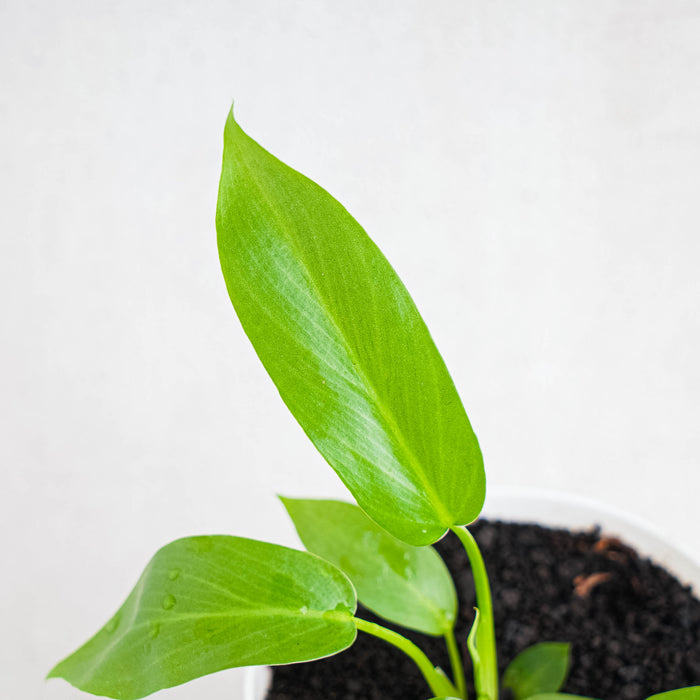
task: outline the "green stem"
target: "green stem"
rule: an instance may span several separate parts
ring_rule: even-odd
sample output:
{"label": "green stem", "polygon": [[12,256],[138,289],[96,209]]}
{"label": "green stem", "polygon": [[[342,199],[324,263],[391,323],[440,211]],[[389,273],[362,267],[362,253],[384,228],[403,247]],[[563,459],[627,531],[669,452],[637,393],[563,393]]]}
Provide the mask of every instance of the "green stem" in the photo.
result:
{"label": "green stem", "polygon": [[471,533],[465,527],[454,527],[450,529],[458,536],[462,543],[468,556],[474,579],[477,606],[479,611],[479,624],[476,636],[476,642],[480,660],[479,669],[474,678],[478,700],[498,700],[498,673],[492,601],[488,578],[481,553]]}
{"label": "green stem", "polygon": [[458,692],[458,697],[466,699],[467,697],[465,676],[460,652],[455,639],[454,628],[452,627],[444,634],[452,670],[452,676]]}
{"label": "green stem", "polygon": [[358,618],[353,618],[357,629],[387,641],[404,652],[415,662],[435,696],[455,696],[459,693],[449,679],[437,670],[422,650],[415,644],[398,633],[374,623]]}

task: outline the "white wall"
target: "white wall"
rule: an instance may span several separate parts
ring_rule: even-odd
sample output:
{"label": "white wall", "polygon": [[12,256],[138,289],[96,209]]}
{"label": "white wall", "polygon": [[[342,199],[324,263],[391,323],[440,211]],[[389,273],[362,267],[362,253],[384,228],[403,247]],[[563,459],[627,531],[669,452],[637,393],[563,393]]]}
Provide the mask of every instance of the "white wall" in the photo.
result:
{"label": "white wall", "polygon": [[[5,697],[62,700],[84,697],[60,681],[40,681],[52,664],[92,634],[121,602],[155,548],[182,534],[229,532],[290,544],[296,541],[274,494],[344,496],[343,488],[289,417],[238,326],[219,274],[213,222],[224,118],[233,97],[239,122],[268,149],[333,192],[366,227],[407,283],[444,355],[481,441],[491,487],[532,485],[595,498],[641,516],[699,557],[697,500],[700,456],[700,238],[700,3],[677,0],[611,0],[331,2],[288,0],[188,2],[7,0],[0,5],[0,429],[2,573],[0,580],[0,692]],[[162,694],[162,698],[238,698],[236,671]]]}

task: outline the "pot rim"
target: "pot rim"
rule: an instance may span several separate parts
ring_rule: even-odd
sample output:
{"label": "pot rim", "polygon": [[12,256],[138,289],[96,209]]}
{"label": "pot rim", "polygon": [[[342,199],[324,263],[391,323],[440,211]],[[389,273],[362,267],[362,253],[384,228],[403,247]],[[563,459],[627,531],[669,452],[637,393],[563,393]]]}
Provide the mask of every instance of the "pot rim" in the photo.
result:
{"label": "pot rim", "polygon": [[556,491],[536,488],[495,488],[487,491],[483,517],[514,522],[537,523],[551,527],[561,527],[573,530],[583,530],[599,525],[606,536],[617,536],[636,549],[641,556],[648,557],[665,568],[685,584],[693,586],[696,592],[700,589],[700,560],[687,550],[673,542],[658,529],[648,522],[619,508],[593,499]]}

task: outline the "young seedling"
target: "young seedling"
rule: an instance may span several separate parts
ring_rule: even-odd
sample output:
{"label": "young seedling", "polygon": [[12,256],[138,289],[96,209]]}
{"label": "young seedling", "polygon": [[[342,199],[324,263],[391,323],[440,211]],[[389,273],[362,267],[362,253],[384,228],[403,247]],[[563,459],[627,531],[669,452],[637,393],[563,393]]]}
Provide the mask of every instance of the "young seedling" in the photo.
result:
{"label": "young seedling", "polygon": [[[451,378],[409,294],[383,255],[349,213],[322,188],[273,157],[244,133],[230,113],[226,124],[217,216],[219,252],[226,285],[241,324],[289,410],[359,504],[282,498],[307,552],[231,536],[199,536],[174,541],[156,553],[122,607],[93,638],[49,672],[92,694],[131,700],[229,667],[309,661],[337,653],[352,645],[358,632],[374,635],[399,648],[415,662],[435,700],[463,700],[468,696],[460,649],[465,645],[472,659],[477,700],[499,700],[499,682],[489,580],[477,544],[465,526],[477,518],[484,502],[485,480],[480,448]],[[507,668],[501,682],[515,700],[564,700],[575,696],[559,693],[569,670],[569,646],[546,642],[523,651]],[[467,639],[456,639],[457,596],[449,572],[432,545],[451,529],[464,545],[473,572],[476,594],[474,622]],[[449,674],[434,665],[420,648],[397,632],[356,616],[357,600],[388,622],[444,638],[450,661]],[[700,700],[699,686],[653,696],[653,700]]]}

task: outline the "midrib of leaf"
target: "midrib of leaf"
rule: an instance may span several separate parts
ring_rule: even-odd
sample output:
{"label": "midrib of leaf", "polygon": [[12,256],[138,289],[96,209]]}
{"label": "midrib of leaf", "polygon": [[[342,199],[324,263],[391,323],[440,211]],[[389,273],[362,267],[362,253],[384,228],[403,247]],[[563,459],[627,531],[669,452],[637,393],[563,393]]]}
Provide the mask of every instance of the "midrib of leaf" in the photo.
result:
{"label": "midrib of leaf", "polygon": [[[298,609],[259,607],[252,607],[245,610],[229,610],[217,612],[201,613],[178,613],[170,616],[166,619],[157,620],[164,625],[190,619],[252,617],[284,617],[304,619],[316,618],[326,620],[335,620],[329,615],[329,611],[318,611],[310,609],[305,613],[300,613]],[[131,632],[149,626],[153,620],[149,620],[133,625],[123,633],[122,637],[126,636]],[[140,608],[145,612],[152,610],[160,610],[160,608]],[[348,614],[350,620],[352,616]]]}
{"label": "midrib of leaf", "polygon": [[[147,668],[156,664],[162,664],[162,661],[182,650],[183,646],[181,645],[175,647],[166,653],[153,660],[143,668]],[[287,631],[285,634],[285,642],[308,634],[308,630],[304,630],[293,633]],[[259,629],[236,637],[236,642],[238,643],[260,632]],[[280,625],[279,624],[275,625],[271,624],[267,632],[270,632]],[[197,640],[192,640],[186,646],[191,646],[197,643]]]}
{"label": "midrib of leaf", "polygon": [[[326,611],[309,610],[303,614],[296,610],[281,608],[254,608],[249,610],[233,610],[209,613],[182,613],[170,614],[167,619],[157,620],[162,625],[169,625],[192,619],[203,620],[208,619],[258,617],[315,619],[328,623],[343,622],[338,614],[333,615]],[[130,623],[120,624],[124,631],[117,631],[112,640],[96,657],[82,677],[84,683],[90,682],[111,652],[125,641],[133,633],[150,627],[154,620],[147,620],[136,624]],[[135,620],[139,613],[154,610],[160,611],[160,608],[139,608],[137,599],[131,619]],[[181,650],[183,645],[177,645],[169,653],[158,656],[159,661]],[[353,618],[349,615],[347,622],[351,622]]]}
{"label": "midrib of leaf", "polygon": [[[409,462],[412,473],[417,479],[443,521],[446,528],[454,524],[442,502],[431,483],[426,478],[420,467],[421,463],[410,448],[405,442],[402,431],[398,429],[398,425],[392,410],[381,400],[374,386],[362,369],[358,358],[348,343],[344,334],[340,329],[307,267],[287,224],[278,212],[261,182],[244,158],[240,159],[245,165],[247,171],[256,185],[281,229],[285,234],[287,245],[292,249],[308,283],[315,293],[322,313],[335,332],[360,382],[398,442],[400,448]],[[293,171],[297,176],[304,177],[301,173]]]}

